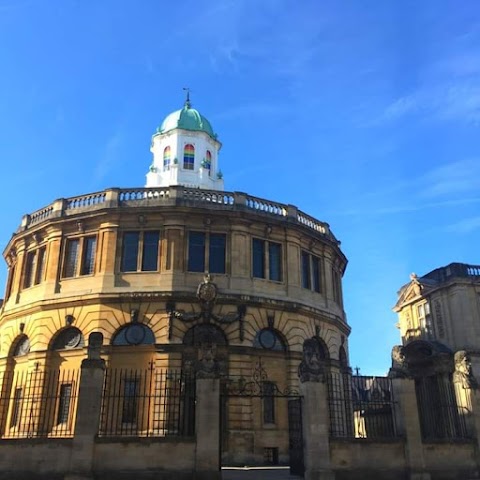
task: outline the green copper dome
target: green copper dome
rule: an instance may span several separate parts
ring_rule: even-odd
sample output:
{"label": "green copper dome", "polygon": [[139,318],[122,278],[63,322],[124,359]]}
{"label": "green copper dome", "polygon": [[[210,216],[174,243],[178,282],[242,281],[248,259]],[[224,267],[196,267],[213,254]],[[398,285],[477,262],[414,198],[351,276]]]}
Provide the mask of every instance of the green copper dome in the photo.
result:
{"label": "green copper dome", "polygon": [[209,121],[195,109],[191,108],[191,103],[187,100],[183,108],[168,115],[162,123],[160,127],[157,128],[156,134],[162,134],[177,128],[192,131],[198,131],[207,133],[212,138],[216,140],[217,136],[213,131],[212,127]]}

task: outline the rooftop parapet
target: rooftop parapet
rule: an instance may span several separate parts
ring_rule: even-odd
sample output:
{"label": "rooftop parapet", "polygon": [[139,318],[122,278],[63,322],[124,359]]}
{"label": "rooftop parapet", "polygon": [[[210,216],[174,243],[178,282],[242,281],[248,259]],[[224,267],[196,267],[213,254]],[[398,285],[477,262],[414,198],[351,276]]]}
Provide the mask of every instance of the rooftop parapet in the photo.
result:
{"label": "rooftop parapet", "polygon": [[287,223],[301,225],[337,244],[341,244],[332,233],[328,224],[318,220],[301,211],[295,206],[267,200],[240,192],[232,192],[208,190],[178,186],[157,188],[134,188],[120,189],[114,188],[79,196],[56,200],[51,204],[23,217],[17,233],[27,230],[49,220],[68,217],[73,215],[107,209],[124,209],[166,206],[178,206],[216,210],[248,212]]}

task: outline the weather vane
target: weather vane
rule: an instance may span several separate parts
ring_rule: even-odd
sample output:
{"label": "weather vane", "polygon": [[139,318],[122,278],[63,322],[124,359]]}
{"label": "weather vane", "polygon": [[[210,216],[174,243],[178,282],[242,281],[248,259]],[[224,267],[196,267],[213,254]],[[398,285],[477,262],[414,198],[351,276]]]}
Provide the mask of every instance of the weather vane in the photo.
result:
{"label": "weather vane", "polygon": [[191,89],[188,87],[183,87],[183,90],[187,92],[186,94],[186,98],[185,105],[188,109],[189,108],[191,107],[190,96]]}

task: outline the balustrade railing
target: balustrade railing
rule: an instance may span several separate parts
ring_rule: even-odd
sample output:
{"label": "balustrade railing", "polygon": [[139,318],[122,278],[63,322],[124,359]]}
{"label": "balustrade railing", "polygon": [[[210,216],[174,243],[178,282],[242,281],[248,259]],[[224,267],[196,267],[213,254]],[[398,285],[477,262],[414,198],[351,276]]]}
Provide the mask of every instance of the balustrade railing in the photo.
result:
{"label": "balustrade railing", "polygon": [[66,199],[66,204],[65,209],[68,210],[90,207],[104,203],[106,199],[106,191],[100,192]]}
{"label": "balustrade railing", "polygon": [[[176,186],[161,188],[147,188],[113,189],[65,199],[60,199],[45,207],[25,216],[22,221],[21,229],[25,229],[54,217],[56,218],[77,213],[83,213],[91,209],[162,205],[170,206],[181,205],[195,207],[234,210],[245,210],[302,225],[320,234],[336,240],[330,231],[328,225],[302,212],[295,207],[237,192],[228,192]],[[472,274],[476,275],[480,270],[472,270]]]}

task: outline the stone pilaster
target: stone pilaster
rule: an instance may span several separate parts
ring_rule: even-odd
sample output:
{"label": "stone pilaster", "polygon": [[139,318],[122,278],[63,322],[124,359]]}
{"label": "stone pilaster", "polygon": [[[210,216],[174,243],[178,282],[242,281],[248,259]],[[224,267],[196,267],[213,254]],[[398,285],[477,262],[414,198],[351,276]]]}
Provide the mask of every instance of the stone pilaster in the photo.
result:
{"label": "stone pilaster", "polygon": [[320,352],[321,348],[315,337],[304,341],[303,348],[303,358],[298,370],[301,386],[300,390],[303,397],[302,419],[304,451],[305,480],[335,480],[335,475],[331,468],[330,459],[330,446],[329,442],[330,426],[328,395],[328,389],[325,380],[325,366]]}
{"label": "stone pilaster", "polygon": [[392,382],[394,393],[394,397],[397,401],[400,412],[400,417],[407,420],[402,425],[406,439],[405,448],[406,461],[409,473],[409,480],[431,480],[431,475],[426,470],[423,448],[419,415],[414,380],[407,378],[393,378]]}
{"label": "stone pilaster", "polygon": [[97,331],[89,335],[88,358],[82,361],[75,427],[69,473],[65,476],[65,480],[89,480],[94,478],[92,470],[94,457],[95,438],[98,433],[99,427],[105,369],[105,362],[100,357],[100,347],[103,342],[103,335]]}
{"label": "stone pilaster", "polygon": [[196,443],[195,480],[221,480],[220,461],[220,382],[220,378],[197,378],[196,385],[196,410],[195,415]]}

